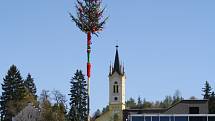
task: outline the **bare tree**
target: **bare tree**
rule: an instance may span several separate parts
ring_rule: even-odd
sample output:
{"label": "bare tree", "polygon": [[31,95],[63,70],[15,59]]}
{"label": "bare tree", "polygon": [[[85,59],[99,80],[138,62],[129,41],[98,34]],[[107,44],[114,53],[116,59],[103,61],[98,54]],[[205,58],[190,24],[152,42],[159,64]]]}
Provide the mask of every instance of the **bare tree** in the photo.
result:
{"label": "bare tree", "polygon": [[52,97],[53,95],[52,99],[56,102],[57,105],[61,104],[66,105],[67,99],[66,101],[66,96],[62,94],[59,90],[55,90],[55,88],[52,92]]}
{"label": "bare tree", "polygon": [[50,96],[49,91],[47,90],[42,90],[41,94],[40,95],[40,101],[44,102],[48,100],[49,100]]}

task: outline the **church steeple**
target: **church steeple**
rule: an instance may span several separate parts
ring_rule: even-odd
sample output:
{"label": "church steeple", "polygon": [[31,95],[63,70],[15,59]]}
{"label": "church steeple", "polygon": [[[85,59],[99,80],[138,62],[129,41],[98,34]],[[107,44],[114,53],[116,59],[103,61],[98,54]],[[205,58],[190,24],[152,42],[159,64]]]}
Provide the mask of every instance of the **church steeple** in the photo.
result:
{"label": "church steeple", "polygon": [[120,73],[120,64],[119,59],[118,48],[118,44],[116,47],[116,52],[115,56],[114,67],[113,71],[115,71],[119,73]]}
{"label": "church steeple", "polygon": [[125,67],[122,67],[121,63],[120,63],[118,49],[118,47],[120,46],[116,45],[116,51],[114,64],[113,68],[110,69],[110,75],[111,75],[115,72],[116,72],[120,75],[124,75],[124,69],[123,68]]}
{"label": "church steeple", "polygon": [[121,114],[123,109],[125,109],[125,82],[126,78],[125,75],[124,68],[121,62],[120,63],[118,48],[119,50],[119,46],[117,44],[116,49],[114,64],[110,66],[109,81],[109,105],[110,103],[109,109],[110,111],[119,112],[120,116],[121,118],[122,116]]}

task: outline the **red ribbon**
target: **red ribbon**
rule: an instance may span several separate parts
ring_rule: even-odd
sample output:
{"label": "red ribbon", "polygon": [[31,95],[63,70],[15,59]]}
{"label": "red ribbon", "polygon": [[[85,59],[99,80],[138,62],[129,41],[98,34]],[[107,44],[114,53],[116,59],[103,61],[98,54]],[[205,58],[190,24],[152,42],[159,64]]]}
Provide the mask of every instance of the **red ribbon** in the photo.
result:
{"label": "red ribbon", "polygon": [[91,64],[89,63],[87,63],[87,76],[90,77],[91,68]]}

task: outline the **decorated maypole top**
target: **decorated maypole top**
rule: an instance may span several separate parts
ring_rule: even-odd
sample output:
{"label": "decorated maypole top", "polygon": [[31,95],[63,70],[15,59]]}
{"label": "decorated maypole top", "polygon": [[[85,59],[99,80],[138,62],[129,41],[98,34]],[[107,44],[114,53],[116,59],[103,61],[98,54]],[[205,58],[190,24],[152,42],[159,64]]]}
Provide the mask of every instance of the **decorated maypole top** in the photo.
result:
{"label": "decorated maypole top", "polygon": [[82,31],[87,34],[87,70],[87,75],[89,79],[90,77],[90,70],[91,66],[90,61],[90,56],[91,46],[90,48],[91,42],[91,34],[95,34],[97,37],[100,30],[101,32],[103,28],[105,23],[106,23],[107,17],[103,18],[103,16],[104,8],[101,8],[101,5],[102,1],[100,0],[77,0],[76,8],[77,16],[78,17],[74,17],[71,13],[70,15],[72,19],[76,24],[77,27]]}
{"label": "decorated maypole top", "polygon": [[80,30],[86,33],[90,32],[90,33],[98,35],[97,34],[98,32],[102,30],[105,23],[107,19],[107,17],[102,20],[104,9],[101,8],[101,0],[77,0],[76,8],[77,16],[78,17],[74,17],[71,13],[70,15],[72,19],[76,24],[79,28]]}

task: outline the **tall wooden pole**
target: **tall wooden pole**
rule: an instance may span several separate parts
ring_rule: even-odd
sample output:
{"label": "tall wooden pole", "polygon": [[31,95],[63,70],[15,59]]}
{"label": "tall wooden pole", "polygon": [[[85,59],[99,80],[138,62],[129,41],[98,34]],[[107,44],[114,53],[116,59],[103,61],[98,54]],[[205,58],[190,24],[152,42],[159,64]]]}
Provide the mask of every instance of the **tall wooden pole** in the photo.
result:
{"label": "tall wooden pole", "polygon": [[88,103],[87,107],[88,109],[88,121],[90,121],[90,81],[91,67],[90,59],[91,47],[90,48],[91,42],[91,34],[89,31],[87,34],[87,79],[88,77],[87,81],[87,85],[88,99],[87,98]]}

